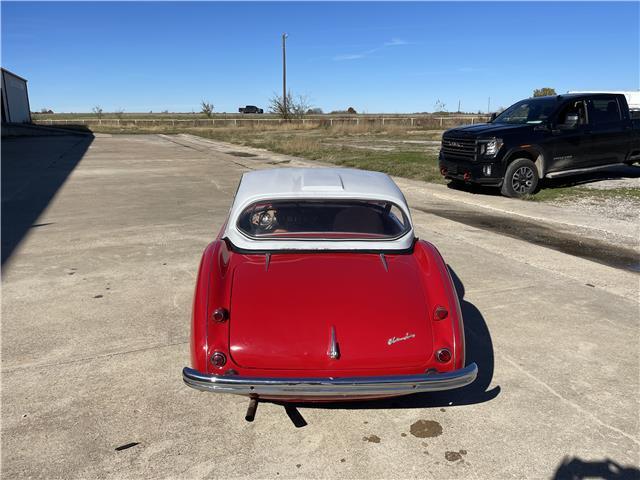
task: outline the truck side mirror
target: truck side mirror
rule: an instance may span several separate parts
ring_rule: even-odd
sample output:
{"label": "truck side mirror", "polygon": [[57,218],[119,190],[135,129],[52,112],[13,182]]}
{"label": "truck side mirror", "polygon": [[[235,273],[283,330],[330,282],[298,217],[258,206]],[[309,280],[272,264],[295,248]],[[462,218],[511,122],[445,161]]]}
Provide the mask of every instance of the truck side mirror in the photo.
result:
{"label": "truck side mirror", "polygon": [[490,120],[490,122],[492,122],[496,119],[497,115],[496,111],[495,113],[494,111],[491,115]]}

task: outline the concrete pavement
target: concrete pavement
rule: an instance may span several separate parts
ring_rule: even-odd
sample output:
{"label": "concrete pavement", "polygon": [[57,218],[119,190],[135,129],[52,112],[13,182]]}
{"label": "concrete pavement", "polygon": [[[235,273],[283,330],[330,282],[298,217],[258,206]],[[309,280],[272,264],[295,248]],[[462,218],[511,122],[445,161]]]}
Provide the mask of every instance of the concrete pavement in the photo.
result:
{"label": "concrete pavement", "polygon": [[[254,423],[244,422],[246,399],[199,393],[183,385],[179,372],[188,361],[189,317],[195,276],[201,252],[223,222],[241,173],[247,169],[306,164],[299,160],[187,136],[97,136],[55,193],[2,267],[2,474],[11,477],[77,478],[204,477],[315,478],[549,478],[583,474],[619,466],[633,479],[640,461],[639,384],[639,275],[415,209],[412,213],[419,235],[437,244],[456,277],[468,330],[469,358],[480,363],[480,375],[476,384],[464,391],[370,403],[305,406],[296,409],[261,403]],[[457,209],[456,195],[468,195],[399,180],[412,206],[424,207],[436,201]],[[628,235],[626,247],[635,248],[632,228],[593,218],[593,224],[618,239]],[[24,198],[43,181],[35,179],[22,187]],[[516,207],[496,199],[497,208]],[[579,219],[580,226],[589,229],[589,219]],[[547,216],[543,207],[530,215]],[[42,151],[42,163],[48,165],[47,151]]]}

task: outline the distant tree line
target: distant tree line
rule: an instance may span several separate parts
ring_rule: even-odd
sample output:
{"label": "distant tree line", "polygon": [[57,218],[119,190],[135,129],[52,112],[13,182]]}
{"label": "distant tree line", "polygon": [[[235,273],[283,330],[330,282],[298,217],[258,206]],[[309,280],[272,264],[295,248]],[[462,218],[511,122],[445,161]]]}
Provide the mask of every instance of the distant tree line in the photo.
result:
{"label": "distant tree line", "polygon": [[[268,108],[269,112],[278,116],[284,119],[301,118],[305,115],[319,115],[324,114],[322,108],[312,106],[308,97],[303,95],[294,95],[289,91],[284,99],[282,95],[274,94],[269,100],[269,104]],[[433,112],[412,112],[415,114],[433,114],[448,115],[449,113],[444,102],[438,98],[434,104]],[[214,103],[203,99],[200,105],[200,112],[208,118],[212,117],[214,113]],[[538,89],[533,89],[533,97],[549,96],[557,95],[556,90],[550,87],[543,87]],[[333,110],[328,113],[335,115],[345,114],[354,115],[358,113],[355,108],[350,106],[345,110]],[[92,107],[92,112],[97,118],[101,119],[104,113],[103,108],[99,105]],[[114,111],[114,115],[119,119],[123,118],[125,110],[121,108]],[[54,110],[44,107],[37,113],[44,114],[54,114]],[[478,109],[476,115],[483,115],[482,111]],[[160,113],[169,114],[168,110],[165,110]],[[458,115],[466,112],[457,111]],[[500,107],[498,111],[504,110],[504,107]],[[473,112],[467,112],[466,114],[474,114]]]}

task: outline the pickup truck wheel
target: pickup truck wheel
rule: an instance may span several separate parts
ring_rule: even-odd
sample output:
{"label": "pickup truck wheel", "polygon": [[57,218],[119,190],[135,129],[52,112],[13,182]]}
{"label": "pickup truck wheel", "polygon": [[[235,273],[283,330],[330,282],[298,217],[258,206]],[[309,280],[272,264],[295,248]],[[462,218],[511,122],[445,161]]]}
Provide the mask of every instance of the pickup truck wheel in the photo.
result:
{"label": "pickup truck wheel", "polygon": [[507,197],[521,197],[535,192],[538,185],[539,180],[537,168],[531,160],[524,158],[519,158],[510,163],[506,170],[502,187],[500,192]]}

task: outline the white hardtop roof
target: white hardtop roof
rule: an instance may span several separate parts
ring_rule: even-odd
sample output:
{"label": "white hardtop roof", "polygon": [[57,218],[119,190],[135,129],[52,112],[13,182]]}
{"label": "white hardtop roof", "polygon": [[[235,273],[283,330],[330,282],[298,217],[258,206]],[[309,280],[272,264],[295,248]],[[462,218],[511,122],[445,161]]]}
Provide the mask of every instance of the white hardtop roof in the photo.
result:
{"label": "white hardtop roof", "polygon": [[409,249],[413,242],[413,227],[399,239],[389,240],[358,240],[286,239],[261,239],[249,238],[237,229],[238,216],[249,206],[257,201],[292,199],[325,199],[329,200],[342,199],[387,201],[393,203],[401,208],[411,223],[410,212],[403,194],[393,180],[385,173],[343,168],[277,168],[247,172],[243,175],[232,206],[224,235],[238,248],[250,250],[313,250],[317,249],[338,250],[376,249],[387,250]]}
{"label": "white hardtop roof", "polygon": [[352,198],[371,199],[381,197],[402,205],[406,203],[403,194],[390,177],[384,173],[353,169],[341,168],[277,168],[247,172],[243,176],[235,199],[235,203],[244,203],[246,199],[261,198]]}

